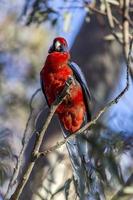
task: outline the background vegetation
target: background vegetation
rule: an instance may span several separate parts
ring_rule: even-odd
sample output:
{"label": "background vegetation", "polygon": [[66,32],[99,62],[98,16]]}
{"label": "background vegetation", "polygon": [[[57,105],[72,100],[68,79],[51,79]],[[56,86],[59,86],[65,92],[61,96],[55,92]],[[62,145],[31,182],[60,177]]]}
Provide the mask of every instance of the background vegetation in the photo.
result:
{"label": "background vegetation", "polygon": [[[126,66],[132,34],[133,23],[132,19],[133,9],[133,2],[128,0],[116,1],[118,0],[92,1],[72,1],[66,0],[62,1],[48,0],[11,1],[1,0],[0,5],[0,113],[0,188],[1,198],[8,199],[14,192],[16,187],[20,182],[30,157],[33,147],[35,139],[35,128],[41,129],[42,125],[46,119],[47,115],[47,110],[44,97],[39,91],[33,99],[31,99],[32,94],[40,87],[39,74],[45,60],[49,46],[54,37],[58,35],[65,35],[69,42],[71,47],[71,55],[73,60],[80,65],[85,75],[92,94],[92,113],[94,117],[106,104],[107,102],[119,94],[126,84]],[[105,113],[91,129],[92,133],[88,140],[92,147],[92,154],[98,163],[96,171],[103,183],[106,199],[116,199],[131,200],[133,197],[133,163],[132,159],[133,133],[133,124],[132,81],[133,67],[131,62],[130,69],[130,86],[127,93],[120,100],[117,104],[111,107],[109,111]],[[61,148],[52,152],[46,157],[42,157],[37,160],[32,173],[20,197],[22,199],[34,199],[38,200],[43,199],[78,199],[73,183],[71,166],[65,146],[61,146]],[[41,149],[43,151],[54,145],[63,138],[56,116],[50,124],[43,142]],[[83,20],[82,25],[79,24],[78,33],[73,30],[76,29],[76,18],[80,13]],[[23,151],[24,154],[20,162],[20,157],[24,144],[28,145]],[[15,178],[11,181],[17,166],[19,169]],[[39,124],[36,123],[38,115],[43,108],[43,111],[39,119]],[[18,160],[21,164],[18,166]]]}

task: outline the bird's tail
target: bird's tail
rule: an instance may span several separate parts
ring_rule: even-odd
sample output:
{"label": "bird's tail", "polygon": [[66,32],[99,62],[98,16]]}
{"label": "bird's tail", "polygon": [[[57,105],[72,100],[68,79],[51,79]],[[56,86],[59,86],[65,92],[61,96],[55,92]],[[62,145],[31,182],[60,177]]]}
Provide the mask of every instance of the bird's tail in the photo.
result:
{"label": "bird's tail", "polygon": [[73,170],[74,176],[74,180],[77,194],[78,194],[80,200],[105,200],[104,195],[100,178],[99,177],[96,170],[95,163],[93,156],[92,154],[91,156],[91,146],[88,142],[84,137],[83,135],[76,135],[75,137],[71,138],[67,141],[67,147]]}

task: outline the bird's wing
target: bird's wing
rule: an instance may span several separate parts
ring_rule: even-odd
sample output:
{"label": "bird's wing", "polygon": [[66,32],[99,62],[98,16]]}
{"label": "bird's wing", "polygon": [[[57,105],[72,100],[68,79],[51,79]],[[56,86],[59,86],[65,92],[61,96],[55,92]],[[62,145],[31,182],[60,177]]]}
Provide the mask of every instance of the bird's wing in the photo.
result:
{"label": "bird's wing", "polygon": [[41,76],[41,72],[40,74],[40,80],[41,88],[46,100],[48,106],[50,107],[47,97],[45,93],[44,84],[43,80]]}
{"label": "bird's wing", "polygon": [[91,120],[90,103],[91,99],[91,95],[89,89],[87,85],[87,83],[84,77],[83,73],[77,64],[73,62],[69,62],[68,64],[72,70],[76,79],[80,84],[82,88],[84,96],[84,98],[87,110],[87,114],[88,120]]}

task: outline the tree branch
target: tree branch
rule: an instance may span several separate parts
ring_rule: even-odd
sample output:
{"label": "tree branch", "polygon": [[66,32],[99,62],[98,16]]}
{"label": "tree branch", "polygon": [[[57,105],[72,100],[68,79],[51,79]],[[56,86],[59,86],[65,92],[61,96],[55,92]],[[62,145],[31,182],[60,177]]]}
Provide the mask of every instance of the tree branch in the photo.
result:
{"label": "tree branch", "polygon": [[110,4],[106,1],[108,0],[104,0],[106,9],[107,16],[108,20],[109,26],[111,30],[112,35],[113,35],[120,44],[122,44],[122,42],[118,36],[117,35],[115,31],[114,32],[115,25],[114,24],[114,20],[111,9]]}
{"label": "tree branch", "polygon": [[129,23],[128,19],[129,13],[129,4],[130,0],[123,0],[123,14],[122,12],[123,18],[123,44],[124,50],[123,48],[125,57],[126,61],[128,59],[129,45]]}
{"label": "tree branch", "polygon": [[62,102],[66,96],[69,90],[70,86],[72,83],[72,79],[70,76],[66,82],[65,86],[63,90],[60,95],[59,95],[51,106],[48,116],[45,122],[41,131],[39,132],[36,131],[36,138],[34,147],[30,158],[30,162],[27,167],[22,178],[22,179],[18,185],[14,193],[11,197],[10,200],[18,200],[22,192],[24,187],[28,180],[33,168],[35,164],[36,159],[38,158],[40,146],[41,146],[43,139],[44,136],[50,122],[57,108]]}

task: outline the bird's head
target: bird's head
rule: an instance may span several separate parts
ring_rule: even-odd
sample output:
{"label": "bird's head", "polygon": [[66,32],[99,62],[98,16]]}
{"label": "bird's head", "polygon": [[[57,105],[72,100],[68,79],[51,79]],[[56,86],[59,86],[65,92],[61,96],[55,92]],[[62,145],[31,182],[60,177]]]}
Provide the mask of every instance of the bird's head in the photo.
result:
{"label": "bird's head", "polygon": [[60,37],[58,37],[54,39],[53,42],[53,43],[48,52],[50,53],[55,52],[68,52],[68,46],[67,42],[64,38]]}

